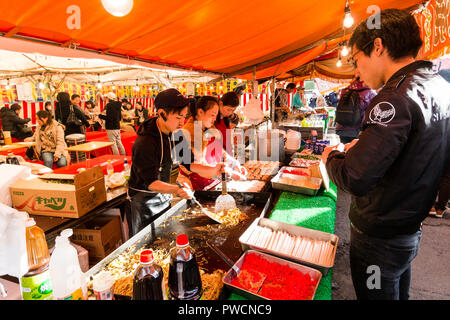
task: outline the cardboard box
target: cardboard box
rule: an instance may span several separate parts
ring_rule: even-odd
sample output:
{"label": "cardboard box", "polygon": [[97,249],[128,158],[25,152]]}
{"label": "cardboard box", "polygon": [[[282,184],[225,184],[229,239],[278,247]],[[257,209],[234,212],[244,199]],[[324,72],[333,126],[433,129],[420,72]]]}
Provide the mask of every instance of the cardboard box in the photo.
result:
{"label": "cardboard box", "polygon": [[19,180],[10,186],[10,191],[13,205],[17,210],[29,212],[29,214],[70,218],[79,218],[106,201],[106,193],[104,176],[100,165],[76,175],[68,175],[59,178],[73,179],[73,184],[57,183],[51,183],[46,180],[41,178],[37,178],[29,180]]}
{"label": "cardboard box", "polygon": [[104,216],[102,215],[91,220],[73,230],[73,235],[71,239],[72,242],[80,245],[89,251],[89,262],[91,265],[97,263],[116,249],[122,244],[122,237],[120,217],[118,216]]}

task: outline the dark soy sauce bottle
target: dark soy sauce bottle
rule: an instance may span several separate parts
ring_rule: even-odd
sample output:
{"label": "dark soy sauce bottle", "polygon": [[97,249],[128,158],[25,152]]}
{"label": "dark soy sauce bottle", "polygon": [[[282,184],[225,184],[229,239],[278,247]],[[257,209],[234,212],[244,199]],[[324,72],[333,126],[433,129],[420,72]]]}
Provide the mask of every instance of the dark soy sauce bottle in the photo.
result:
{"label": "dark soy sauce bottle", "polygon": [[158,264],[154,263],[154,259],[152,250],[143,250],[140,255],[140,264],[135,271],[134,275],[133,288],[133,300],[165,300],[165,297],[163,285],[163,270]]}
{"label": "dark soy sauce bottle", "polygon": [[189,243],[187,235],[183,234],[177,237],[177,242],[176,247],[171,249],[170,254],[170,260],[168,280],[169,294],[170,299],[175,300],[199,300],[202,295],[202,285],[199,268],[196,259],[195,250],[189,246]]}

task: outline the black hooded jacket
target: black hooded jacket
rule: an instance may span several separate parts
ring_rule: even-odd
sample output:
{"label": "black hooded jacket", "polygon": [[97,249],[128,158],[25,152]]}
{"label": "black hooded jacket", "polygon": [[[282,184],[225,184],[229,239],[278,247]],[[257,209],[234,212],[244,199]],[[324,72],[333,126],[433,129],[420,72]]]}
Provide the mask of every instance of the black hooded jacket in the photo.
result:
{"label": "black hooded jacket", "polygon": [[416,61],[395,73],[380,92],[371,102],[367,109],[358,143],[346,153],[335,151],[331,152],[328,158],[326,167],[332,181],[339,187],[352,194],[352,200],[349,217],[353,225],[362,232],[375,237],[388,238],[398,235],[415,233],[420,229],[421,223],[427,216],[435,200],[442,177],[449,165],[450,157],[450,84],[432,71],[432,63],[427,61]]}
{"label": "black hooded jacket", "polygon": [[[170,178],[172,163],[171,153],[172,143],[171,137],[159,131],[156,122],[156,117],[143,122],[137,132],[138,137],[136,139],[132,149],[132,164],[129,182],[130,190],[129,192],[132,197],[136,192],[131,189],[136,189],[148,191],[148,186],[155,181],[158,180],[165,182],[169,182]],[[163,143],[163,151],[161,154],[161,139]]]}

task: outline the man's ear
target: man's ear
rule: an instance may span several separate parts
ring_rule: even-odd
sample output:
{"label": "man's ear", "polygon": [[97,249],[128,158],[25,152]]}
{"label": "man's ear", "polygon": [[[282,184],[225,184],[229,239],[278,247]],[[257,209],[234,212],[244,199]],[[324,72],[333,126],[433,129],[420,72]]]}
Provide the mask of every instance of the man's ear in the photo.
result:
{"label": "man's ear", "polygon": [[161,110],[159,113],[159,114],[164,121],[167,121],[167,117],[165,113],[166,112]]}
{"label": "man's ear", "polygon": [[381,56],[381,55],[384,51],[385,50],[383,42],[381,38],[376,38],[374,41],[374,51],[377,56]]}

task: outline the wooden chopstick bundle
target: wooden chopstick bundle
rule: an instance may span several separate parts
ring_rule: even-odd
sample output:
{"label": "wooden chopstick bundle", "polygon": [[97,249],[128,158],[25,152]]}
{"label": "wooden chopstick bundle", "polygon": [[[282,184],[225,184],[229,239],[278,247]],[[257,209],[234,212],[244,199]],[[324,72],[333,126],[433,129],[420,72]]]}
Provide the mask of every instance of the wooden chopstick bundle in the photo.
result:
{"label": "wooden chopstick bundle", "polygon": [[279,252],[296,258],[302,260],[314,263],[320,265],[328,266],[332,264],[334,249],[334,245],[329,241],[315,240],[301,236],[294,236],[284,231],[274,231],[267,227],[256,226],[249,235],[246,242],[254,246],[268,250]]}

